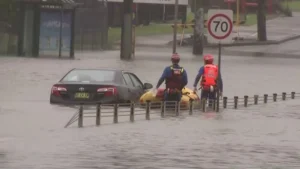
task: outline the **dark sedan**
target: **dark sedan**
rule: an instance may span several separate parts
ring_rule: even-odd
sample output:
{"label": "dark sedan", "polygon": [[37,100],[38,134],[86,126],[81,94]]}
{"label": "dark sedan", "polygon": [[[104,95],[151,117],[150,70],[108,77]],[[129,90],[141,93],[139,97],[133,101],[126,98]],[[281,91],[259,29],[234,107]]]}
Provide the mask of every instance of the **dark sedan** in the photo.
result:
{"label": "dark sedan", "polygon": [[133,101],[138,102],[140,97],[149,89],[153,87],[151,83],[142,83],[140,79],[133,73],[121,70],[97,69],[72,69],[57,83],[52,86],[50,97],[50,104],[62,104],[66,105],[85,104],[92,104],[101,103],[105,104],[120,103],[127,103]]}

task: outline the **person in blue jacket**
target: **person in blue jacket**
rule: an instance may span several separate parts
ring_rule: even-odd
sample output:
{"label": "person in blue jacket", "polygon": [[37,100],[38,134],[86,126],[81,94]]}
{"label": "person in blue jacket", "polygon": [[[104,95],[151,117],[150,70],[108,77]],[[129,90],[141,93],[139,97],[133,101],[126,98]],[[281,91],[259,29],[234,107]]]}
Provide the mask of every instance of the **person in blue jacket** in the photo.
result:
{"label": "person in blue jacket", "polygon": [[[202,79],[199,86],[202,90],[201,91],[201,99],[205,98],[210,100],[209,105],[210,107],[212,103],[212,100],[215,100],[217,92],[220,92],[220,96],[222,97],[223,89],[223,83],[221,75],[221,72],[218,77],[218,66],[213,64],[214,59],[212,55],[210,54],[208,54],[204,56],[204,66],[200,67],[199,71],[195,79],[194,84],[194,92],[198,91],[197,90],[197,85],[201,77],[201,79]],[[217,84],[217,81],[219,77],[219,83],[221,84]]]}
{"label": "person in blue jacket", "polygon": [[180,101],[182,96],[182,89],[186,86],[188,82],[188,78],[186,70],[178,64],[180,60],[180,56],[176,53],[174,53],[171,58],[172,64],[172,65],[165,68],[156,86],[156,89],[158,89],[161,84],[165,81],[166,81],[166,89],[164,95],[164,100],[167,101]]}

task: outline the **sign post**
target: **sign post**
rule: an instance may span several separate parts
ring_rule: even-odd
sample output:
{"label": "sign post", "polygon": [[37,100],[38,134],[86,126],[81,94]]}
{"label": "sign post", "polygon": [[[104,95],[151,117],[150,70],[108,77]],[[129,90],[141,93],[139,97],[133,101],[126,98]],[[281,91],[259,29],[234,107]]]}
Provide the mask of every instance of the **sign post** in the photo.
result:
{"label": "sign post", "polygon": [[216,111],[219,112],[220,93],[219,90],[220,82],[221,62],[221,50],[222,44],[228,43],[232,43],[233,42],[232,38],[233,22],[233,11],[231,10],[226,10],[210,9],[208,12],[208,20],[207,24],[208,34],[208,42],[214,44],[218,44],[218,52],[219,50],[218,59],[218,74],[217,85],[218,83],[217,100]]}

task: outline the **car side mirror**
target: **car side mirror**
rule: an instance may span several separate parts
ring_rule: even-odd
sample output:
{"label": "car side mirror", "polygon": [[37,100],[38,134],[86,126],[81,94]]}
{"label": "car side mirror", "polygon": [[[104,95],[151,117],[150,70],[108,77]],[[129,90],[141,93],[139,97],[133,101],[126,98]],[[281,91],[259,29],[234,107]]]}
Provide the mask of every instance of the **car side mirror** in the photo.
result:
{"label": "car side mirror", "polygon": [[153,88],[153,85],[149,83],[144,83],[144,88],[145,90]]}

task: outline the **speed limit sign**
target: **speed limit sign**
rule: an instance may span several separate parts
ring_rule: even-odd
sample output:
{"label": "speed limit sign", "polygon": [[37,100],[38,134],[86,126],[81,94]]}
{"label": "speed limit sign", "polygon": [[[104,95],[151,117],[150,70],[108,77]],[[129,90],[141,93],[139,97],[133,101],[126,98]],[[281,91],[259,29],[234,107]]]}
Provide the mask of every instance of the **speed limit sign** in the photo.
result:
{"label": "speed limit sign", "polygon": [[231,35],[233,28],[233,14],[232,10],[220,10],[212,9],[208,11],[208,20],[207,24],[208,32],[208,42],[211,43],[222,43],[220,44],[227,43],[232,43],[232,33]]}

